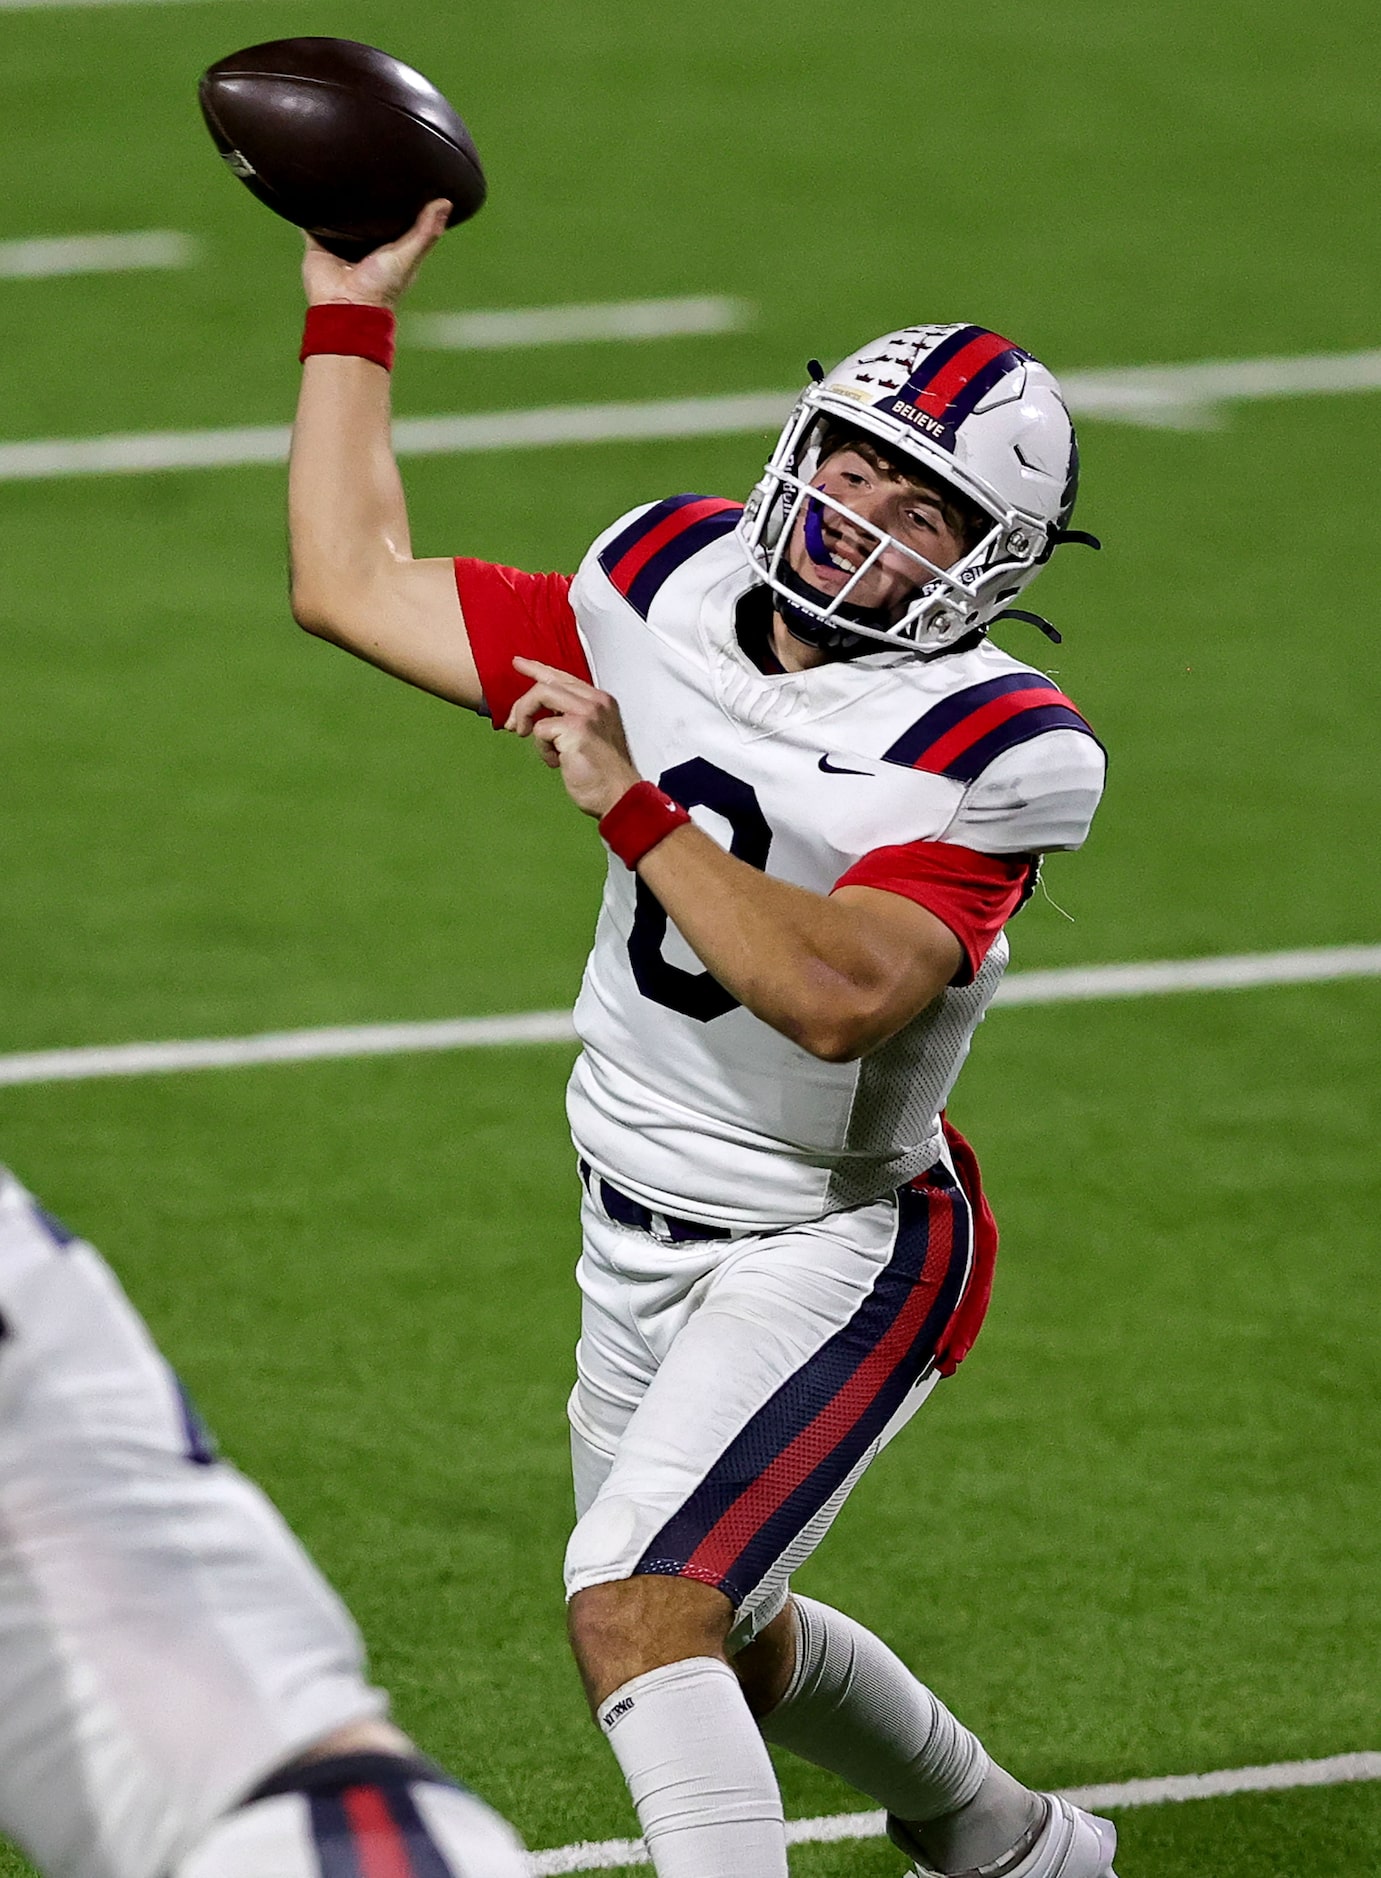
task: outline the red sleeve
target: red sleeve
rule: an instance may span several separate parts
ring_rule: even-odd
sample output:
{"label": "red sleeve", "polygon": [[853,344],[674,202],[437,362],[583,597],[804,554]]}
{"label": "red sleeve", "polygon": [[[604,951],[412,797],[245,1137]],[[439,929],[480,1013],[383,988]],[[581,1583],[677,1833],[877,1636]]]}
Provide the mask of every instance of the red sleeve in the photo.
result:
{"label": "red sleeve", "polygon": [[529,688],[529,680],[512,668],[515,655],[539,659],[590,682],[591,675],[568,596],[573,577],[561,573],[535,574],[470,558],[456,558],[455,577],[469,642],[493,726],[501,729],[515,701]]}
{"label": "red sleeve", "polygon": [[971,984],[996,936],[1028,892],[1035,861],[1030,856],[990,856],[956,844],[920,841],[871,851],[841,876],[834,887],[864,886],[896,893],[928,909],[954,933],[964,949],[965,961],[953,983]]}

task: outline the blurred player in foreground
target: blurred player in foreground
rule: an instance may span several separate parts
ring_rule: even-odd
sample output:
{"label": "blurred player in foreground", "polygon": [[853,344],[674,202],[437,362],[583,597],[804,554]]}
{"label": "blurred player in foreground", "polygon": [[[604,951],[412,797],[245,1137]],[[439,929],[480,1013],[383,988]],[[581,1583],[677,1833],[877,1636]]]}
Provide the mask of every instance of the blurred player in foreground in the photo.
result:
{"label": "blurred player in foreground", "polygon": [[366,1684],[360,1640],[347,1613],[259,1489],[215,1456],[179,1384],[102,1259],[48,1215],[0,1166],[0,1829],[23,1847],[46,1878],[525,1878],[525,1862],[507,1825],[418,1752],[387,1719],[387,1698]]}
{"label": "blurred player in foreground", "polygon": [[1050,679],[990,644],[985,630],[1065,539],[1078,476],[1073,431],[1054,378],[1028,354],[979,326],[918,326],[885,336],[806,388],[748,505],[684,494],[642,506],[600,535],[574,578],[414,556],[388,426],[394,304],[443,226],[446,204],[432,204],[406,238],[352,266],[309,246],[304,365],[290,482],[294,612],[302,626],[536,744],[610,848],[605,899],[576,1015],[584,1049],[571,1078],[568,1107],[584,1184],[583,1321],[570,1413],[578,1519],[565,1560],[572,1645],[663,1878],[783,1878],[783,1810],[762,1736],[842,1775],[887,1808],[890,1833],[921,1870],[999,1878],[1110,1878],[1114,1828],[1014,1780],[883,1643],[844,1614],[788,1591],[864,1468],[971,1345],[987,1303],[996,1236],[972,1155],[942,1109],[1008,957],[1002,926],[1030,892],[1042,851],[1082,844],[1104,783],[1102,746]]}

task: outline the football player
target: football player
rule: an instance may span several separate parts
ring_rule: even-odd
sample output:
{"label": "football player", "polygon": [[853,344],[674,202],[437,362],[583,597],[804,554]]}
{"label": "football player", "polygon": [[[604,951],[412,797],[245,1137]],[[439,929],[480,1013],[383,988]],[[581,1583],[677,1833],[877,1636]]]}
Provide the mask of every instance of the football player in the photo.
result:
{"label": "football player", "polygon": [[574,577],[413,555],[388,425],[395,304],[444,224],[445,204],[432,204],[405,238],[351,266],[308,244],[305,367],[290,473],[293,609],[302,627],[533,742],[608,846],[606,892],[576,1014],[584,1048],[570,1080],[569,1109],[583,1191],[582,1326],[570,1411],[577,1517],[566,1559],[570,1635],[595,1716],[609,1735],[661,1878],[780,1878],[787,1868],[781,1806],[763,1737],[842,1775],[879,1802],[917,1871],[1002,1878],[1110,1878],[1114,1828],[1011,1777],[878,1637],[788,1587],[870,1461],[970,1347],[987,1303],[996,1235],[971,1151],[944,1119],[943,1106],[1009,956],[1003,926],[1031,891],[1041,853],[1082,844],[1104,782],[1103,748],[1052,680],[991,644],[986,632],[1069,533],[1077,476],[1074,434],[1055,379],[1028,353],[977,325],[910,326],[866,347],[807,386],[747,504],[681,494],[640,506],[600,534]]}
{"label": "football player", "polygon": [[8,1171],[0,1166],[0,1827],[51,1878],[523,1878],[527,1865],[507,1824],[431,1762],[387,1719],[387,1698],[365,1682],[361,1644],[350,1618],[261,1491],[217,1456],[182,1389],[100,1256],[43,1210]]}

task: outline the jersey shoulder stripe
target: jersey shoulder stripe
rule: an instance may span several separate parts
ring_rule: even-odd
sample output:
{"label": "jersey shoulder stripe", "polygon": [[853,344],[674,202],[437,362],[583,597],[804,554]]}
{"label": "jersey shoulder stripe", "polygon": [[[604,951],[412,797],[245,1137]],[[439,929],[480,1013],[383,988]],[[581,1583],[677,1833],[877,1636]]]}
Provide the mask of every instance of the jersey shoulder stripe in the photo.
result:
{"label": "jersey shoulder stripe", "polygon": [[1051,729],[1072,729],[1098,741],[1086,721],[1053,681],[1036,672],[1016,672],[964,688],[931,708],[884,753],[884,760],[938,774],[966,784],[973,782],[998,755]]}
{"label": "jersey shoulder stripe", "polygon": [[722,499],[683,493],[654,504],[608,542],[597,559],[617,590],[645,620],[653,600],[665,581],[695,553],[734,530],[742,513],[742,505]]}

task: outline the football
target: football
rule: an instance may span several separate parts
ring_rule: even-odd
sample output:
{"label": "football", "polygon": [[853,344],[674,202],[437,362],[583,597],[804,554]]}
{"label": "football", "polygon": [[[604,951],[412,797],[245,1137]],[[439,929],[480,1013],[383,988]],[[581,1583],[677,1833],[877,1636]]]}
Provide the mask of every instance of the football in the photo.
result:
{"label": "football", "polygon": [[466,220],[480,209],[488,192],[483,167],[466,126],[444,96],[424,76],[381,50],[345,39],[304,37],[264,43],[231,54],[212,65],[199,81],[199,102],[208,128],[225,162],[262,203],[308,232],[339,257],[353,261],[405,232],[427,201],[444,197],[453,203],[449,226]]}

